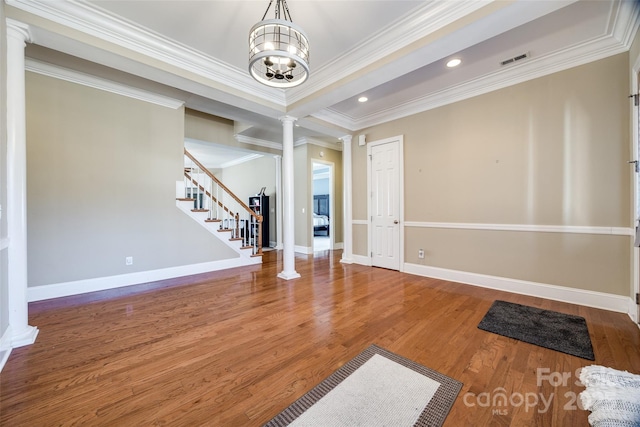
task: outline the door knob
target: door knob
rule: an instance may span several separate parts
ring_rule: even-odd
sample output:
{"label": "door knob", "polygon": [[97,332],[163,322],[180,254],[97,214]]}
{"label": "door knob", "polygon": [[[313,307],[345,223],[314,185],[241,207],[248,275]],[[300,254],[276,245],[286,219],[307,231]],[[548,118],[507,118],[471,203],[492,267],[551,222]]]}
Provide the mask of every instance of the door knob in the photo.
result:
{"label": "door knob", "polygon": [[398,224],[400,222],[398,220],[394,220],[394,224]]}

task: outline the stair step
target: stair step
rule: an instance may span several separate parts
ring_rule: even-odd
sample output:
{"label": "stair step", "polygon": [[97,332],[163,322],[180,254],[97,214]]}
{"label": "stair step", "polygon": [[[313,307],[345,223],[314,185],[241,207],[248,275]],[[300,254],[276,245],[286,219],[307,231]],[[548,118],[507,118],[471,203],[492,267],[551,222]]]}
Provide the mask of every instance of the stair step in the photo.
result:
{"label": "stair step", "polygon": [[176,200],[181,201],[188,201],[192,202],[196,200],[192,198],[176,198]]}
{"label": "stair step", "polygon": [[228,240],[233,241],[240,241],[244,240],[244,239],[240,237],[238,238],[231,238]]}
{"label": "stair step", "polygon": [[247,249],[251,249],[254,247],[252,246],[243,246],[239,249],[245,250]]}
{"label": "stair step", "polygon": [[206,219],[205,222],[220,222],[223,220],[219,219]]}
{"label": "stair step", "polygon": [[231,232],[234,230],[232,229],[219,229],[216,231],[221,232]]}
{"label": "stair step", "polygon": [[207,209],[193,209],[190,211],[195,212],[209,212],[209,210]]}
{"label": "stair step", "polygon": [[252,254],[251,257],[261,257],[264,255],[261,253],[257,254]]}

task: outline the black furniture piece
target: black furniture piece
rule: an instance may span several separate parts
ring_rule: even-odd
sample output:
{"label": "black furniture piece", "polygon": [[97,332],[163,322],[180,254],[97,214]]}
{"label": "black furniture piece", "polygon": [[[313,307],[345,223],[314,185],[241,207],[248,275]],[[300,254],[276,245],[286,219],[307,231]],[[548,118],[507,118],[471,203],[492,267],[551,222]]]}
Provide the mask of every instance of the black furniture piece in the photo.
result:
{"label": "black furniture piece", "polygon": [[314,236],[329,236],[329,195],[314,195],[313,208],[313,216],[314,232]]}
{"label": "black furniture piece", "polygon": [[269,247],[269,196],[265,195],[258,195],[249,197],[249,206],[257,215],[262,215],[263,219],[262,226],[262,247]]}

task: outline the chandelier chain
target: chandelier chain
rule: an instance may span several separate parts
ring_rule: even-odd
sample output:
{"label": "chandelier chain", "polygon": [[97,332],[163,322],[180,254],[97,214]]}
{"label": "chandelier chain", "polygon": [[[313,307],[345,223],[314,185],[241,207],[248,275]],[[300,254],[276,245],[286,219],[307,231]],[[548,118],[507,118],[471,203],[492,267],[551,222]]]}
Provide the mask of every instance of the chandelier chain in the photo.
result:
{"label": "chandelier chain", "polygon": [[[281,16],[281,3],[284,10],[284,19],[293,22],[292,18],[290,14],[286,0],[276,0],[275,13],[275,18],[280,20]],[[273,4],[273,0],[270,0],[269,4],[261,20],[265,20],[268,13],[272,4]]]}

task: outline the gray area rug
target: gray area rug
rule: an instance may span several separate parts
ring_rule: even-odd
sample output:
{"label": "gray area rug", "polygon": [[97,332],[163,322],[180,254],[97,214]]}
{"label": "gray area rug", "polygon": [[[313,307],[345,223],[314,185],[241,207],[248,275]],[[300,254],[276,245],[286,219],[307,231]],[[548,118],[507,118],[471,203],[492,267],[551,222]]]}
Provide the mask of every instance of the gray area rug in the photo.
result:
{"label": "gray area rug", "polygon": [[595,360],[593,349],[586,322],[583,317],[565,314],[553,311],[540,309],[528,306],[496,300],[478,325],[479,329],[515,339],[589,360]]}
{"label": "gray area rug", "polygon": [[332,427],[347,426],[351,427],[358,426],[374,427],[379,426],[412,427],[441,426],[462,387],[462,383],[435,371],[375,345],[371,345],[324,380],[267,423],[264,427],[299,426]]}

